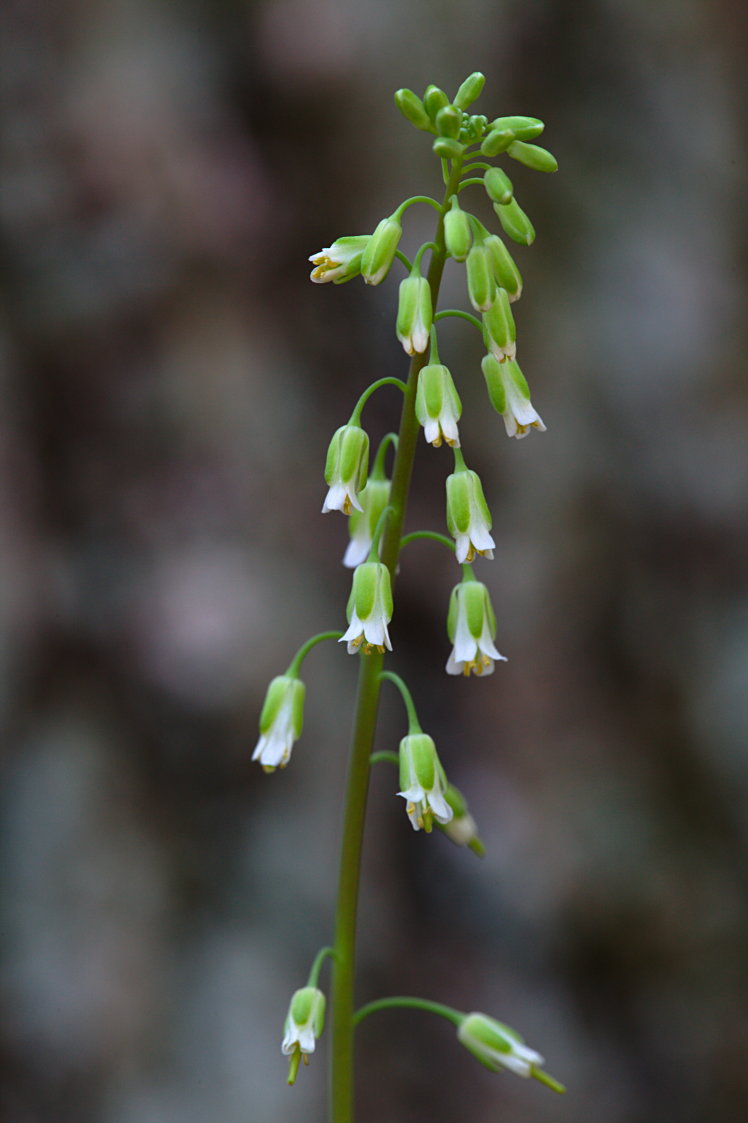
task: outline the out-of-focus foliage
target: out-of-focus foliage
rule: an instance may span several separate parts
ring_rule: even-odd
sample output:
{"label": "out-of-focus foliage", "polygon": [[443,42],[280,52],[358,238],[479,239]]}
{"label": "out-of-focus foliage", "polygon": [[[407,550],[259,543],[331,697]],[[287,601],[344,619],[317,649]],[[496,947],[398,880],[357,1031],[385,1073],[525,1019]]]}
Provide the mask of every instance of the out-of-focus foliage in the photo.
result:
{"label": "out-of-focus foliage", "polygon": [[[446,680],[446,610],[456,571],[445,551],[420,541],[404,555],[392,632],[396,670],[406,673],[450,777],[468,797],[488,852],[482,864],[444,838],[413,836],[396,798],[397,777],[380,764],[373,785],[362,913],[361,1001],[405,987],[466,1009],[486,1009],[521,1030],[571,1089],[564,1099],[483,1071],[456,1045],[447,1026],[414,1013],[383,1013],[361,1027],[361,1123],[509,1119],[736,1123],[748,1110],[745,1055],[746,840],[748,832],[748,395],[745,368],[745,10],[704,0],[437,4],[270,0],[235,2],[8,0],[0,8],[2,466],[0,609],[4,751],[2,802],[2,1106],[9,1123],[271,1123],[323,1116],[325,1039],[296,1089],[287,1090],[280,1040],[287,1002],[328,933],[353,670],[340,648],[310,657],[305,730],[289,769],[267,778],[250,760],[264,690],[306,633],[343,624],[345,526],[321,519],[323,452],[367,381],[405,369],[392,328],[396,283],[319,288],[308,283],[306,256],[340,234],[367,232],[406,194],[440,189],[428,138],[410,130],[391,103],[393,89],[436,82],[452,91],[475,68],[488,75],[476,112],[539,114],[562,169],[553,179],[512,172],[539,236],[519,257],[527,288],[519,306],[524,369],[549,432],[516,445],[486,403],[477,341],[456,321],[442,332],[442,350],[465,404],[460,433],[493,507],[496,561],[479,566],[498,614],[497,647],[510,658],[487,682]],[[449,455],[421,448],[409,526],[441,524]],[[393,424],[397,394],[385,390],[366,410],[374,441]],[[396,700],[384,712],[379,747],[394,749],[402,733]],[[411,209],[405,251],[429,235],[434,216]],[[446,276],[447,298],[465,304],[456,269]]]}

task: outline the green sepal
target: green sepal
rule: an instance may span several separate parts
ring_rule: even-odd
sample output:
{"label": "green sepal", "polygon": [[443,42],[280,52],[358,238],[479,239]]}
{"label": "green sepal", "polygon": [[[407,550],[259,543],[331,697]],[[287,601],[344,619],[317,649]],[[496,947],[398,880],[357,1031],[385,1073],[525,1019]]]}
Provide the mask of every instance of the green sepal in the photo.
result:
{"label": "green sepal", "polygon": [[393,604],[389,572],[382,562],[363,562],[354,571],[351,591],[347,607],[347,616],[349,623],[355,606],[357,617],[363,622],[369,618],[375,606],[378,593],[382,596],[382,608],[389,619],[392,615]]}
{"label": "green sepal", "polygon": [[[558,171],[558,163],[555,157],[546,149],[536,145],[527,143],[517,140],[512,143],[507,150],[507,155],[528,167],[541,172],[550,173]],[[495,200],[500,202],[503,200]]]}
{"label": "green sepal", "polygon": [[510,303],[516,301],[522,294],[522,278],[514,260],[499,235],[491,234],[484,241],[484,246],[489,255],[497,284],[506,290]]}
{"label": "green sepal", "polygon": [[447,94],[438,87],[432,84],[426,88],[423,99],[423,105],[431,121],[435,122],[439,110],[448,105],[449,101]]}
{"label": "green sepal", "polygon": [[418,273],[412,273],[400,283],[398,297],[398,307],[396,323],[397,338],[402,342],[408,354],[421,353],[427,349],[433,318],[432,301],[430,287],[427,280]]}
{"label": "green sepal", "polygon": [[411,89],[403,88],[396,91],[394,98],[396,106],[406,119],[417,128],[429,132],[433,131],[432,123],[424,107],[422,100]]}
{"label": "green sepal", "polygon": [[484,183],[485,189],[491,201],[496,203],[505,204],[509,202],[513,196],[513,185],[507,174],[500,168],[495,167],[487,170],[484,176]]}
{"label": "green sepal", "polygon": [[505,365],[505,376],[512,381],[519,394],[529,402],[531,398],[530,388],[524,375],[516,360],[512,359],[507,359]]}
{"label": "green sepal", "polygon": [[398,218],[394,214],[380,221],[370,238],[363,252],[361,260],[361,273],[366,283],[374,285],[379,284],[387,274],[393,262],[402,234],[402,227]]}
{"label": "green sepal", "polygon": [[274,677],[268,687],[259,722],[259,730],[262,735],[266,734],[275,721],[282,707],[291,696],[292,725],[294,740],[298,740],[301,735],[303,724],[303,712],[306,689],[305,684],[300,679],[285,675]]}
{"label": "green sepal", "polygon": [[441,108],[436,116],[435,122],[438,133],[443,137],[455,139],[459,138],[462,121],[462,113],[452,105],[448,105]]}
{"label": "green sepal", "polygon": [[485,75],[477,71],[470,74],[461,84],[454,99],[453,103],[459,110],[466,110],[479,96],[483,89],[485,82]]}
{"label": "green sepal", "polygon": [[531,117],[514,115],[497,118],[491,122],[491,130],[502,130],[510,131],[515,139],[523,141],[531,140],[541,134],[545,127],[543,122],[539,119]]}
{"label": "green sepal", "polygon": [[489,349],[495,353],[499,352],[503,355],[514,357],[516,334],[516,327],[507,292],[499,286],[496,290],[496,298],[490,308],[483,313],[483,323],[488,339]]}
{"label": "green sepal", "polygon": [[470,524],[472,492],[469,469],[460,472],[456,472],[447,477],[446,483],[447,499],[447,506],[446,510],[448,529],[453,536],[466,533]]}
{"label": "green sepal", "polygon": [[453,195],[450,209],[444,217],[444,233],[446,248],[455,261],[464,261],[470,249],[472,238],[469,218],[466,212],[460,207],[456,196]]}
{"label": "green sepal", "polygon": [[466,263],[466,271],[468,292],[471,304],[477,311],[486,312],[494,302],[496,294],[496,288],[491,261],[483,243],[477,243],[472,246],[467,256]]}
{"label": "green sepal", "polygon": [[517,202],[515,197],[510,202],[504,205],[496,203],[492,205],[506,234],[516,242],[520,244],[531,245],[535,239],[535,229],[529,218]]}
{"label": "green sepal", "polygon": [[500,363],[496,356],[489,353],[483,357],[481,365],[490,401],[493,407],[498,413],[503,415],[506,410],[506,394],[503,382],[501,369],[504,364]]}
{"label": "green sepal", "polygon": [[435,154],[441,158],[455,160],[461,158],[464,152],[464,146],[457,140],[446,137],[438,137],[433,143],[432,147]]}
{"label": "green sepal", "polygon": [[493,157],[505,151],[516,138],[514,133],[508,129],[502,129],[492,128],[481,143],[481,153],[489,157]]}

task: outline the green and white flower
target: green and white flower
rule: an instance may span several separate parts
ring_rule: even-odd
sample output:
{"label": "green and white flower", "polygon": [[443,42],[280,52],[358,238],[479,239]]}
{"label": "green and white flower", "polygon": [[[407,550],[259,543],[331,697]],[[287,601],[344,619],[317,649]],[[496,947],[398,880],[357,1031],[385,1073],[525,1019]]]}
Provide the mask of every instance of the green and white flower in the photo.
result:
{"label": "green and white flower", "polygon": [[387,627],[392,617],[393,605],[390,576],[387,568],[382,562],[365,562],[357,567],[354,572],[351,592],[347,608],[348,629],[338,642],[346,642],[349,655],[362,651],[369,655],[374,648],[380,652],[392,649]]}
{"label": "green and white flower", "polygon": [[506,1068],[520,1076],[528,1078],[534,1075],[533,1070],[544,1063],[544,1059],[539,1053],[525,1045],[521,1036],[509,1027],[484,1014],[475,1012],[466,1015],[458,1026],[457,1036],[460,1042],[486,1067],[496,1073]]}
{"label": "green and white flower", "polygon": [[390,481],[386,479],[376,479],[372,477],[358,496],[362,510],[355,510],[351,513],[348,523],[350,540],[343,559],[343,564],[349,568],[355,568],[366,561],[371,549],[374,533],[380,518],[389,501]]}
{"label": "green and white flower", "polygon": [[546,427],[531,402],[529,386],[519,366],[515,360],[509,358],[499,363],[494,354],[487,354],[482,361],[482,368],[491,403],[503,418],[507,435],[519,439],[527,435],[533,428],[541,432],[546,431]]}
{"label": "green and white flower", "polygon": [[339,428],[333,436],[328,449],[324,477],[329,489],[322,508],[322,514],[336,509],[349,516],[352,509],[362,510],[358,495],[359,491],[365,486],[368,474],[369,444],[368,434],[359,426],[348,424]]}
{"label": "green and white flower", "polygon": [[393,262],[402,234],[402,227],[397,215],[393,214],[379,222],[375,230],[370,236],[362,255],[360,270],[365,282],[372,285],[377,285],[385,278]]}
{"label": "green and white flower", "polygon": [[290,759],[293,744],[301,735],[303,723],[303,710],[305,695],[305,684],[298,678],[282,675],[274,678],[268,688],[259,723],[260,736],[252,757],[260,763],[266,772],[273,772],[278,767],[284,768]]}
{"label": "green and white flower", "polygon": [[445,797],[447,785],[446,777],[438,757],[433,739],[423,732],[406,735],[400,742],[400,781],[402,789],[398,794],[406,800],[406,812],[414,830],[424,829],[427,833],[432,830],[434,818],[441,824],[448,824],[453,819],[453,812]]}
{"label": "green and white flower", "polygon": [[370,235],[346,236],[338,239],[329,247],[324,248],[308,258],[315,266],[310,275],[310,279],[317,284],[330,282],[340,284],[352,279],[360,274],[363,251],[368,243]]}
{"label": "green and white flower", "polygon": [[439,448],[443,440],[452,447],[459,447],[460,443],[457,423],[461,415],[462,408],[460,399],[450,372],[447,367],[439,363],[430,363],[421,370],[419,375],[415,407],[416,418],[423,427],[426,441]]}
{"label": "green and white flower", "polygon": [[411,356],[425,351],[429,343],[433,317],[431,293],[427,280],[415,272],[400,283],[396,331],[397,337],[407,354]]}
{"label": "green and white flower", "polygon": [[291,1000],[284,1027],[284,1034],[281,1048],[284,1055],[291,1057],[288,1082],[293,1085],[301,1058],[306,1064],[310,1063],[308,1057],[315,1051],[316,1041],[323,1033],[326,1000],[324,994],[317,987],[307,986],[296,991]]}
{"label": "green and white flower", "polygon": [[472,562],[476,553],[492,560],[495,543],[490,533],[492,522],[479,477],[476,473],[467,468],[448,475],[446,482],[447,504],[447,522],[449,530],[456,542],[456,558],[459,563]]}
{"label": "green and white flower", "polygon": [[447,628],[449,637],[454,646],[446,665],[447,674],[469,676],[471,672],[477,675],[490,675],[494,669],[494,660],[506,661],[506,657],[500,654],[495,647],[496,622],[487,587],[483,583],[473,580],[460,582],[453,590],[450,599]]}

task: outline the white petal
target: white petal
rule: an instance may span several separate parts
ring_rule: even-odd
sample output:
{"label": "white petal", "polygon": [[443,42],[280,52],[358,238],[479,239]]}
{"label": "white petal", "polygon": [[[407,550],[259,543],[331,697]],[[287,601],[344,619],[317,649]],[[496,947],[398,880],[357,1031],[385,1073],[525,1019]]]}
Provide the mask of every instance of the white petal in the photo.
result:
{"label": "white petal", "polygon": [[471,525],[470,530],[470,538],[476,550],[482,552],[495,549],[495,543],[489,532],[487,525],[482,521],[474,520]]}
{"label": "white petal", "polygon": [[440,792],[432,791],[428,796],[428,803],[434,816],[440,823],[444,824],[450,822],[453,817],[453,812]]}
{"label": "white petal", "polygon": [[364,562],[368,556],[371,546],[371,538],[367,535],[365,536],[354,536],[350,541],[344,555],[343,562],[344,566],[351,568],[355,568],[360,564]]}
{"label": "white petal", "polygon": [[424,430],[425,438],[428,443],[432,444],[440,438],[440,428],[438,420],[428,418],[424,424]]}
{"label": "white petal", "polygon": [[461,564],[466,561],[470,548],[470,535],[458,533],[455,537],[456,541],[456,560]]}
{"label": "white petal", "polygon": [[454,648],[448,659],[446,666],[446,673],[453,675],[460,675],[464,673],[465,663],[464,661],[456,661]]}

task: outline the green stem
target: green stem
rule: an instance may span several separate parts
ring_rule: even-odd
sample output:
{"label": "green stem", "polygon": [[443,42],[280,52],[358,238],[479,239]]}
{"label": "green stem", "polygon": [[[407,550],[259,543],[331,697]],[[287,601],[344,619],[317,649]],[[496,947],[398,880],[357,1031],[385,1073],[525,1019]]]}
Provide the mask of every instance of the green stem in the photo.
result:
{"label": "green stem", "polygon": [[421,202],[426,203],[434,207],[437,211],[441,212],[441,206],[437,200],[427,196],[413,196],[403,202],[397,209],[395,213],[399,219],[407,208],[413,204]]}
{"label": "green stem", "polygon": [[374,1001],[360,1008],[354,1015],[354,1025],[358,1026],[365,1017],[380,1010],[405,1007],[418,1009],[441,1016],[458,1027],[465,1015],[461,1012],[443,1004],[424,999],[408,996],[394,996]]}
{"label": "green stem", "polygon": [[371,472],[369,478],[376,481],[385,480],[384,462],[387,450],[391,443],[396,450],[398,437],[396,433],[390,432],[383,437],[378,447]]}
{"label": "green stem", "polygon": [[348,425],[360,425],[360,419],[363,408],[371,395],[378,389],[384,386],[393,385],[405,393],[406,389],[406,384],[400,379],[392,377],[387,377],[378,380],[371,384],[361,395],[353,411]]}
{"label": "green stem", "polygon": [[412,270],[412,264],[410,260],[403,252],[397,249],[395,255],[405,266],[409,274]]}
{"label": "green stem", "polygon": [[410,533],[402,538],[400,545],[402,549],[411,542],[420,539],[427,539],[439,542],[446,546],[454,553],[455,551],[455,542],[444,535],[437,532],[427,531],[416,531]]}
{"label": "green stem", "polygon": [[401,695],[407,711],[409,724],[409,735],[416,734],[422,732],[413,700],[410,692],[403,679],[398,675],[388,671],[383,671],[380,677],[383,680],[392,682],[397,688]]}
{"label": "green stem", "polygon": [[314,646],[324,641],[333,639],[338,640],[342,637],[343,632],[339,631],[331,631],[317,634],[304,643],[294,657],[286,672],[287,677],[298,678],[301,665],[304,659]]}
{"label": "green stem", "polygon": [[437,313],[433,318],[434,323],[449,317],[460,318],[465,320],[477,328],[483,336],[483,326],[480,320],[471,314],[459,309],[446,309]]}
{"label": "green stem", "polygon": [[395,752],[386,750],[373,753],[370,756],[369,761],[371,765],[382,762],[392,763],[399,767],[400,761],[399,754]]}
{"label": "green stem", "polygon": [[328,946],[320,949],[311,966],[308,979],[307,986],[313,987],[317,987],[320,971],[326,957],[334,958],[335,952],[333,947]]}
{"label": "green stem", "polygon": [[471,185],[479,185],[483,186],[484,182],[483,178],[473,177],[462,181],[459,186],[458,190],[460,191],[464,188]]}
{"label": "green stem", "polygon": [[[372,747],[375,732],[384,655],[375,652],[360,655],[359,678],[346,786],[335,924],[335,957],[333,971],[330,1056],[331,1060],[331,1123],[353,1123],[354,1102],[353,1047],[353,1028],[357,913],[362,845]],[[394,580],[398,559],[419,427],[415,412],[415,400],[419,372],[427,361],[427,354],[415,354],[411,360],[407,384],[404,394],[390,496],[391,512],[383,537],[381,558]],[[434,240],[437,248],[431,255],[427,277],[431,292],[433,308],[437,307],[439,290],[446,257],[443,216],[460,180],[462,160],[456,160],[446,181],[445,195]]]}

